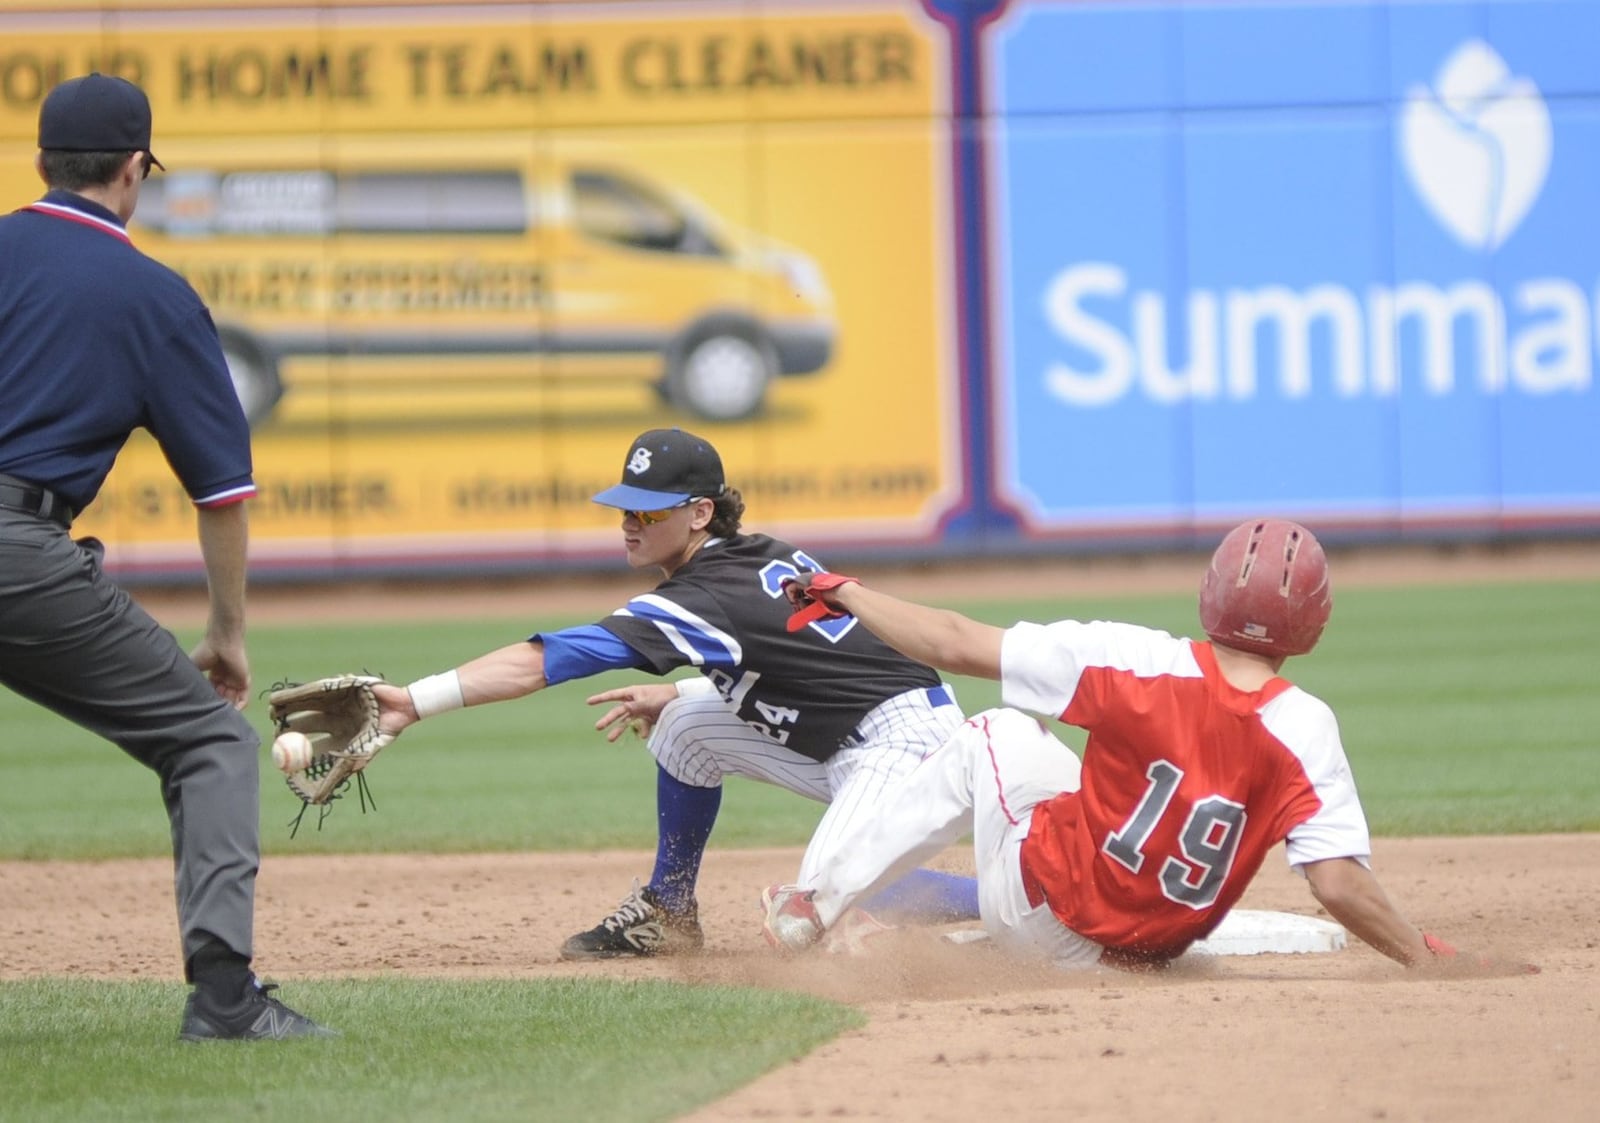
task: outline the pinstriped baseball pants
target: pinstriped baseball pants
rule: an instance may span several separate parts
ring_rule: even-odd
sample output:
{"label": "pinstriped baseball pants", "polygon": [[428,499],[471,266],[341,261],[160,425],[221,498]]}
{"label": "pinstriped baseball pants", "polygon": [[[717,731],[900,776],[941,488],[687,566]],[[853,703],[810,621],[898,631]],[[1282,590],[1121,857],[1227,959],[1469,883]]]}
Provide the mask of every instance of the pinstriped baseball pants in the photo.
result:
{"label": "pinstriped baseball pants", "polygon": [[683,696],[666,705],[648,743],[659,765],[677,780],[696,787],[718,787],[725,776],[742,776],[773,785],[828,805],[803,857],[796,883],[807,886],[835,858],[840,841],[860,820],[870,817],[892,783],[912,771],[959,728],[964,717],[956,704],[935,704],[924,689],[893,697],[869,713],[843,748],[825,762],[819,763],[792,751],[739,719],[717,695]]}
{"label": "pinstriped baseball pants", "polygon": [[992,709],[974,716],[926,763],[887,789],[875,815],[860,822],[838,848],[838,860],[822,871],[816,883],[815,905],[824,924],[831,925],[858,899],[887,884],[966,836],[972,835],[982,922],[996,945],[1019,957],[1044,961],[1069,970],[1097,966],[1102,947],[1063,926],[1046,905],[1033,905],[1028,899],[1020,872],[1020,851],[1037,804],[1080,786],[1081,762],[1075,753],[1032,717],[1014,709]]}

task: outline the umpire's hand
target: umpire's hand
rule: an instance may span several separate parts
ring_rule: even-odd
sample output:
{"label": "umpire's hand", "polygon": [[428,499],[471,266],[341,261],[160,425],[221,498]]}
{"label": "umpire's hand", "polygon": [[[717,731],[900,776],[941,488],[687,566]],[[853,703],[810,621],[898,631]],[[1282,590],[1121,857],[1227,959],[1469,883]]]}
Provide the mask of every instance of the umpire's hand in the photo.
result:
{"label": "umpire's hand", "polygon": [[209,679],[219,696],[230,702],[236,710],[242,710],[248,702],[251,678],[246,650],[242,639],[235,641],[218,641],[207,635],[195,647],[190,654],[191,660]]}

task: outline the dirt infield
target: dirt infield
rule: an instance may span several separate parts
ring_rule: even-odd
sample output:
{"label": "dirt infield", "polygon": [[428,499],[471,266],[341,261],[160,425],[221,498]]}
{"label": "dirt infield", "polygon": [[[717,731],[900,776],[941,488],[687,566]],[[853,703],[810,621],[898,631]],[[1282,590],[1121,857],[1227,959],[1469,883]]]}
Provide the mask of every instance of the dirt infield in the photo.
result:
{"label": "dirt infield", "polygon": [[[1600,835],[1465,839],[1377,840],[1374,866],[1403,911],[1457,943],[1541,965],[1540,975],[1415,976],[1360,946],[1329,955],[1228,957],[1188,965],[1158,978],[1110,974],[1070,977],[1009,969],[983,945],[952,947],[931,931],[892,933],[864,960],[776,958],[760,940],[756,897],[762,885],[791,878],[799,852],[711,850],[700,889],[708,952],[682,960],[571,965],[555,958],[562,938],[595,923],[651,865],[646,853],[272,857],[259,881],[258,966],[267,977],[291,982],[323,968],[300,948],[304,932],[328,933],[354,975],[416,974],[522,978],[582,974],[798,989],[861,1005],[870,1023],[692,1116],[693,1120],[1070,1118],[1157,1121],[1437,1120],[1452,1123],[1593,1120],[1600,1104]],[[0,979],[45,975],[172,979],[179,975],[168,860],[0,863]],[[253,595],[255,619],[506,616],[608,609],[644,584],[630,578],[438,590],[390,585],[332,591],[264,587]],[[992,589],[1012,595],[1094,594],[1194,588],[1196,562],[1100,559],[1083,563],[969,567],[955,575],[908,569],[873,575],[880,587],[928,598]],[[1335,559],[1336,582],[1350,584],[1600,577],[1600,543],[1537,550],[1404,552]],[[1317,913],[1303,882],[1285,870],[1280,848],[1245,897],[1243,907]],[[192,593],[143,593],[140,599],[174,628],[198,621],[204,599]],[[964,855],[952,850],[944,862],[961,870]]]}
{"label": "dirt infield", "polygon": [[[1374,865],[1399,904],[1420,922],[1458,941],[1541,964],[1539,976],[1413,977],[1363,947],[1322,955],[1218,958],[1153,979],[1116,974],[1070,977],[1011,970],[983,946],[949,947],[931,930],[892,934],[865,960],[775,958],[759,937],[757,887],[793,876],[798,851],[711,851],[700,890],[708,953],[690,959],[572,965],[555,957],[562,938],[597,921],[650,863],[648,854],[290,857],[269,860],[259,884],[259,967],[280,981],[309,977],[325,968],[302,947],[306,931],[327,934],[353,975],[415,974],[522,978],[579,974],[792,988],[862,1005],[870,1023],[690,1117],[696,1120],[1069,1118],[1179,1121],[1438,1120],[1451,1123],[1592,1120],[1600,1088],[1600,835],[1379,841]],[[0,978],[37,974],[173,979],[179,970],[170,907],[170,862],[0,864]],[[1315,913],[1305,885],[1285,869],[1280,851],[1272,854],[1243,906]]]}

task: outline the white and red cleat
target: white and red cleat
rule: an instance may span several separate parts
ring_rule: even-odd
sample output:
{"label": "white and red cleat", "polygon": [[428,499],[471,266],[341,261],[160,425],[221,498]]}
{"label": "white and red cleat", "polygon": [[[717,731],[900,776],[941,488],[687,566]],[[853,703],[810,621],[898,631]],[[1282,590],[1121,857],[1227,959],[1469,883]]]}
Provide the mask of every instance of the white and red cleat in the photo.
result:
{"label": "white and red cleat", "polygon": [[763,933],[770,946],[783,952],[801,952],[821,941],[824,929],[813,902],[814,890],[806,890],[794,885],[773,885],[763,891],[761,899],[765,914],[762,927]]}

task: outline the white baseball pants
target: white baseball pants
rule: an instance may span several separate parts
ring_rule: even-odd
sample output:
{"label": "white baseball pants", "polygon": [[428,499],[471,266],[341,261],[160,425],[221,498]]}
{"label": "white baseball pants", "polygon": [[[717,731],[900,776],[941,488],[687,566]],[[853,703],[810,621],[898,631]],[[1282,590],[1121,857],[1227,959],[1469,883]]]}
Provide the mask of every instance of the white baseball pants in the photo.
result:
{"label": "white baseball pants", "polygon": [[1102,948],[1062,925],[1044,904],[1035,908],[1028,901],[1020,873],[1020,848],[1030,828],[1034,806],[1062,792],[1078,790],[1082,763],[1076,754],[1032,717],[1012,709],[994,709],[971,717],[945,746],[887,792],[872,815],[860,819],[851,835],[834,848],[834,859],[816,878],[814,903],[825,926],[831,925],[858,899],[920,865],[970,833],[973,839],[982,922],[995,944],[1010,953],[1068,968],[1096,967]]}
{"label": "white baseball pants", "polygon": [[693,787],[718,787],[725,776],[738,775],[771,784],[828,805],[802,859],[797,884],[810,886],[820,870],[835,861],[840,842],[859,822],[872,816],[895,781],[908,775],[960,727],[963,716],[948,686],[898,694],[869,713],[843,748],[825,762],[818,763],[787,748],[739,719],[717,695],[690,695],[673,700],[663,710],[647,745],[657,761],[674,778]]}

